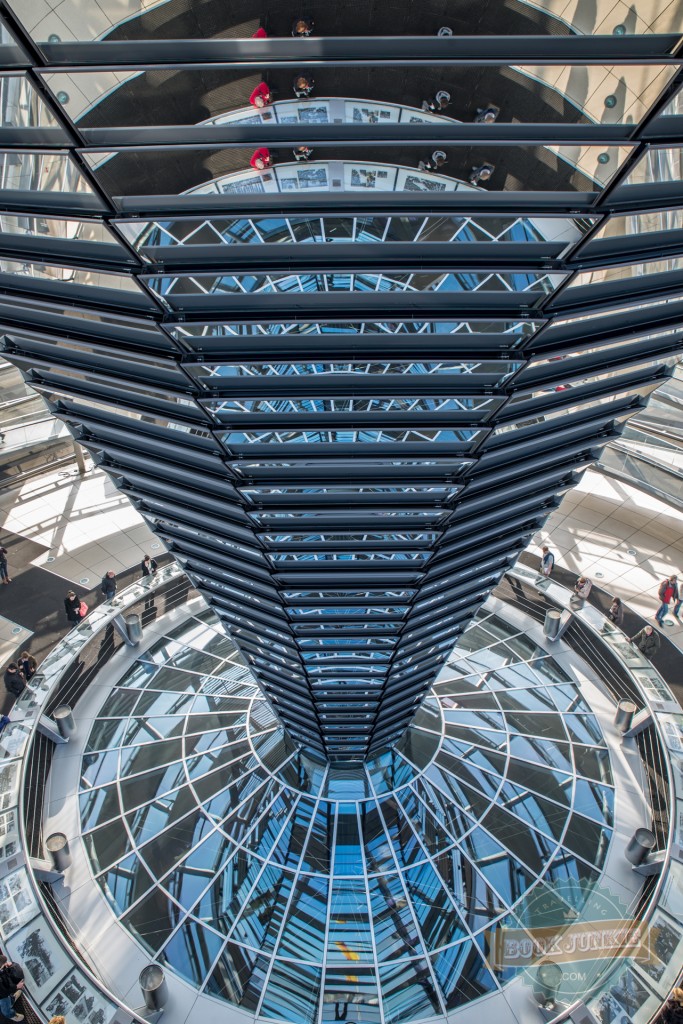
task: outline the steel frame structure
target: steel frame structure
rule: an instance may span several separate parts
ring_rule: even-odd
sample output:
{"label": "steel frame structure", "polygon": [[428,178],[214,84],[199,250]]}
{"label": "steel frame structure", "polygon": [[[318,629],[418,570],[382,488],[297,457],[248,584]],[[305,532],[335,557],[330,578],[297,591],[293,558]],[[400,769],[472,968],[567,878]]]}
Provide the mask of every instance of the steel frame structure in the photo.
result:
{"label": "steel frame structure", "polygon": [[[682,229],[602,236],[613,218],[683,208],[680,180],[633,182],[632,172],[654,152],[680,150],[683,117],[662,113],[683,82],[679,36],[403,38],[376,38],[160,41],[37,44],[5,4],[0,15],[16,43],[1,46],[2,76],[23,76],[50,112],[55,126],[1,126],[0,149],[7,160],[60,158],[85,184],[83,191],[0,187],[0,210],[5,216],[68,218],[84,228],[61,236],[6,232],[0,236],[0,318],[2,349],[140,510],[224,621],[293,738],[322,759],[359,761],[398,740],[467,622],[582,470],[668,373],[667,363],[683,348]],[[48,74],[209,66],[300,67],[315,66],[518,64],[674,64],[678,72],[640,123],[383,125],[205,126],[83,128],[69,119],[48,82]],[[629,155],[605,188],[595,192],[304,192],[285,195],[167,195],[121,195],[104,189],[92,164],[105,152],[142,151],[177,156],[189,150],[309,144],[321,149],[347,143],[368,154],[384,147],[479,144],[490,146],[604,145],[629,147]],[[549,216],[582,222],[575,242],[406,242],[167,246],[132,243],[130,226],[156,220],[274,216]],[[498,291],[315,291],[210,293],[194,287],[197,276],[406,274],[558,274],[559,286]],[[672,266],[634,277],[618,270],[664,257]],[[323,367],[348,362],[346,372],[291,372],[291,366]],[[611,270],[598,282],[577,275]],[[86,228],[102,229],[108,240],[86,235]],[[170,277],[186,289],[163,291]],[[24,273],[37,265],[60,273]]]}

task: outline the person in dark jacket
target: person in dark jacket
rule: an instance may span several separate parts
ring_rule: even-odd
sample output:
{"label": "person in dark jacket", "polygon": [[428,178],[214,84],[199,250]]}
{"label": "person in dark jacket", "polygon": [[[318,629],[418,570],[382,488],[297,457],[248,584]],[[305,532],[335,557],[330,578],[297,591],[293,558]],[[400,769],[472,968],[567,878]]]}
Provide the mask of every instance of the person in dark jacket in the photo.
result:
{"label": "person in dark jacket", "polygon": [[117,585],[116,576],[113,570],[108,570],[103,577],[101,583],[101,591],[105,599],[106,600],[110,600],[115,596],[117,589]]}
{"label": "person in dark jacket", "polygon": [[635,644],[642,654],[651,659],[660,649],[660,640],[659,636],[652,625],[647,625],[636,634],[636,635],[629,639],[629,642]]}
{"label": "person in dark jacket", "polygon": [[76,624],[82,619],[81,613],[81,600],[77,596],[73,590],[69,590],[64,601],[65,610],[68,622]]}
{"label": "person in dark jacket", "polygon": [[8,572],[8,560],[7,562],[8,551],[4,546],[0,546],[0,579],[4,585],[12,582]]}
{"label": "person in dark jacket", "polygon": [[4,681],[7,691],[16,698],[20,696],[26,685],[26,681],[18,666],[15,662],[11,662],[7,667],[4,674]]}
{"label": "person in dark jacket", "polygon": [[35,674],[37,669],[37,661],[27,650],[21,653],[18,663],[18,666],[24,677],[27,683]]}
{"label": "person in dark jacket", "polygon": [[608,617],[616,626],[621,627],[623,626],[624,614],[624,609],[620,598],[615,597],[608,612]]}
{"label": "person in dark jacket", "polygon": [[24,971],[19,965],[8,960],[0,968],[0,1011],[2,1015],[12,1021],[20,1021],[24,1019],[23,1015],[16,1012],[14,1008],[13,1000],[16,994],[21,992],[24,987]]}
{"label": "person in dark jacket", "polygon": [[147,554],[145,554],[140,566],[141,573],[143,578],[150,577],[157,571],[157,562]]}

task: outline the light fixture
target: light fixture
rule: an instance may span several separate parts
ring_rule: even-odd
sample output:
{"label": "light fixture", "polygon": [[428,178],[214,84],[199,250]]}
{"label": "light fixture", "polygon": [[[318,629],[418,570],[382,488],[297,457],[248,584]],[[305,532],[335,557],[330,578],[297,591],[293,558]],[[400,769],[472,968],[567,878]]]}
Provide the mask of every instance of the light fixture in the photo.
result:
{"label": "light fixture", "polygon": [[68,93],[64,91],[59,91],[57,94],[57,99],[60,104],[64,104],[68,103],[70,98]]}
{"label": "light fixture", "polygon": [[604,103],[605,107],[612,109],[616,106],[617,102],[617,98],[615,94],[610,94],[604,98]]}
{"label": "light fixture", "polygon": [[604,165],[610,162],[610,153],[604,152],[598,155],[597,159],[600,164]]}
{"label": "light fixture", "polygon": [[48,36],[48,43],[53,44],[60,43],[61,39],[58,35],[53,33]]}
{"label": "light fixture", "polygon": [[613,35],[620,36],[625,35],[627,31],[626,26],[622,23],[615,25],[613,31]]}

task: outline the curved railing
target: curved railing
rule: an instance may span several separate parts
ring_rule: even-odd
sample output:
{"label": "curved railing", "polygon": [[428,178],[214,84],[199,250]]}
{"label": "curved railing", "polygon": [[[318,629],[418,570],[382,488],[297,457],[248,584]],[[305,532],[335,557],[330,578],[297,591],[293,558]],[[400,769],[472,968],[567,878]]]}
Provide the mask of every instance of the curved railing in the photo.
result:
{"label": "curved railing", "polygon": [[[158,571],[153,578],[130,585],[113,601],[99,606],[55,647],[13,709],[10,722],[0,736],[0,813],[4,836],[0,853],[0,931],[8,955],[25,965],[29,998],[43,1016],[59,1012],[78,1018],[78,1001],[89,1001],[107,1023],[122,1009],[133,1019],[142,1023],[145,1018],[119,1001],[89,967],[62,927],[49,883],[61,877],[44,858],[44,839],[40,830],[45,791],[55,742],[63,742],[48,715],[65,703],[74,706],[117,649],[115,630],[125,635],[124,613],[140,611],[144,623],[187,601],[190,583],[175,563]],[[652,729],[664,756],[662,771],[668,790],[663,822],[659,808],[661,835],[658,868],[647,888],[647,915],[653,926],[653,943],[662,935],[679,937],[678,950],[683,946],[683,711],[657,671],[598,610],[588,605],[574,610],[568,589],[519,566],[508,574],[523,608],[523,594],[536,595],[535,618],[540,621],[544,605],[561,610],[570,628],[581,628],[597,650],[613,659],[620,669],[608,683],[614,701],[637,692],[640,708],[634,730]],[[648,997],[629,1015],[633,1024],[645,1024],[654,1016],[676,980],[680,959],[673,952],[660,977],[637,988]],[[631,969],[623,959],[587,999],[588,1008],[601,1020],[601,1000],[610,1000],[615,972]],[[567,1020],[578,1004],[563,1010],[555,1019]]]}

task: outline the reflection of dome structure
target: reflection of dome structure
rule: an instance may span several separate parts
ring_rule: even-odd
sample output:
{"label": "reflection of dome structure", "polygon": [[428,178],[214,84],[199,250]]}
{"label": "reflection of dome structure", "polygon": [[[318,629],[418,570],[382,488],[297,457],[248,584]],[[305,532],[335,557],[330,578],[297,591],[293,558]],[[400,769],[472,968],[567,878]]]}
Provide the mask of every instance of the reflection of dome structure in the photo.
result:
{"label": "reflection of dome structure", "polygon": [[[484,603],[564,493],[661,381],[681,348],[679,264],[659,261],[657,232],[628,219],[679,203],[678,116],[667,106],[677,87],[679,33],[655,16],[642,36],[596,0],[594,25],[560,21],[540,3],[396,3],[310,10],[318,37],[292,38],[290,7],[259,11],[241,0],[151,4],[120,23],[102,0],[90,20],[72,15],[74,42],[46,18],[31,26],[17,2],[5,51],[22,100],[5,124],[0,197],[9,213],[0,276],[4,352],[142,512],[211,608],[161,623],[132,666],[119,657],[121,679],[95,713],[79,783],[80,819],[91,870],[129,935],[109,916],[93,942],[124,935],[135,964],[152,956],[172,969],[177,1021],[205,1016],[202,1007],[300,1024],[391,1024],[448,1014],[480,997],[508,1002],[520,1024],[541,1006],[514,966],[496,961],[495,938],[504,928],[527,929],[540,894],[560,916],[580,915],[589,892],[604,881],[649,908],[656,889],[614,856],[634,825],[650,824],[668,842],[663,765],[647,800],[635,785],[610,720],[633,653],[625,642],[602,663],[599,689],[530,640],[540,607],[516,575],[524,619],[510,623]],[[276,99],[265,110],[248,110],[253,90],[266,80]],[[316,97],[292,100],[292,76],[314,77]],[[452,98],[448,116],[430,116],[429,98],[443,87]],[[662,748],[654,723],[647,739],[636,766]],[[620,804],[615,764],[630,781]],[[476,118],[489,103],[499,112],[490,124]],[[453,8],[453,36],[436,35]],[[262,17],[267,37],[251,39]]]}

